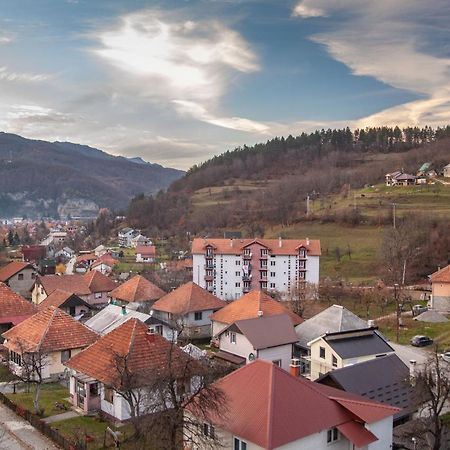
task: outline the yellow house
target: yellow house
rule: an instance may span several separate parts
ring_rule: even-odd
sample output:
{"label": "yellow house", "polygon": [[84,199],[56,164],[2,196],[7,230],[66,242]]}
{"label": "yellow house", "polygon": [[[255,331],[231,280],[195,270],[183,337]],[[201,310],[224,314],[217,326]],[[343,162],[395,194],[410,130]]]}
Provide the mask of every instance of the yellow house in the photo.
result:
{"label": "yellow house", "polygon": [[319,337],[308,343],[311,349],[310,362],[311,370],[310,379],[315,380],[321,376],[333,370],[359,363],[394,352],[394,350],[378,332],[375,328],[368,328],[363,329],[331,333],[327,333]]}
{"label": "yellow house", "polygon": [[60,309],[52,306],[35,314],[2,334],[5,339],[3,345],[8,349],[10,365],[13,372],[20,376],[28,378],[34,378],[38,372],[43,379],[54,378],[63,373],[65,369],[64,362],[97,340],[99,335],[82,324]]}
{"label": "yellow house", "polygon": [[432,308],[441,311],[445,312],[450,311],[450,264],[444,268],[436,272],[431,275],[432,289],[432,298],[431,300]]}

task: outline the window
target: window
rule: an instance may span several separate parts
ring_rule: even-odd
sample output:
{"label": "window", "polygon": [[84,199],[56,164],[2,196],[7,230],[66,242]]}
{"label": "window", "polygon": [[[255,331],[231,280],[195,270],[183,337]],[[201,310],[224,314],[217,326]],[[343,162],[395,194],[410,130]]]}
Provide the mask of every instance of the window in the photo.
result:
{"label": "window", "polygon": [[244,255],[247,256],[251,256],[251,249],[247,248],[245,249],[244,250]]}
{"label": "window", "polygon": [[24,274],[20,273],[19,275],[18,273],[18,280],[23,280],[24,278]]}
{"label": "window", "polygon": [[332,354],[332,365],[333,367],[337,367],[337,359],[334,354],[333,356]]}
{"label": "window", "polygon": [[163,335],[163,326],[161,325],[155,325],[154,329],[156,334]]}
{"label": "window", "polygon": [[235,437],[234,440],[234,450],[247,450],[247,443],[244,441]]}
{"label": "window", "polygon": [[71,357],[71,350],[64,350],[62,351],[61,352],[61,363],[63,363],[70,359]]}
{"label": "window", "polygon": [[230,343],[235,344],[236,344],[236,333],[232,332],[230,332]]}
{"label": "window", "polygon": [[214,426],[213,426],[209,424],[205,423],[203,425],[203,435],[212,439],[214,439],[215,435],[215,431]]}
{"label": "window", "polygon": [[270,276],[273,277],[275,277],[276,276],[276,272],[270,272]]}
{"label": "window", "polygon": [[236,260],[236,262],[235,262],[237,266],[239,266],[241,262],[240,260]]}
{"label": "window", "polygon": [[32,272],[31,275],[31,279],[35,279],[36,277],[36,273]]}
{"label": "window", "polygon": [[267,289],[267,282],[265,281],[263,282],[261,282],[261,289]]}
{"label": "window", "polygon": [[299,278],[301,279],[305,279],[305,272],[299,272]]}
{"label": "window", "polygon": [[9,356],[10,361],[14,362],[16,365],[21,366],[22,364],[22,360],[21,355],[13,351],[10,351]]}
{"label": "window", "polygon": [[300,249],[299,254],[299,255],[301,258],[305,258],[306,254],[306,253],[305,249]]}
{"label": "window", "polygon": [[69,313],[71,316],[75,316],[76,310],[75,306],[70,306],[69,309]]}
{"label": "window", "polygon": [[260,253],[262,257],[267,256],[268,254],[268,249],[261,249]]}
{"label": "window", "polygon": [[199,311],[194,313],[194,319],[195,321],[199,321],[202,320],[202,311]]}
{"label": "window", "polygon": [[275,283],[270,283],[270,287],[271,289],[275,289],[276,285]]}
{"label": "window", "polygon": [[332,428],[327,431],[327,443],[331,443],[336,441],[339,440],[339,431],[336,429],[338,428]]}
{"label": "window", "polygon": [[241,274],[241,272],[240,271],[236,271],[235,274],[238,278]]}
{"label": "window", "polygon": [[261,260],[260,263],[260,267],[262,268],[266,268],[267,266],[267,260]]}
{"label": "window", "polygon": [[98,383],[93,383],[89,385],[89,391],[91,396],[98,396],[99,392],[98,391]]}
{"label": "window", "polygon": [[114,392],[112,388],[107,386],[104,386],[104,400],[110,403],[113,403],[114,397]]}
{"label": "window", "polygon": [[236,285],[234,286],[239,288],[240,286],[240,282],[236,282],[235,284]]}
{"label": "window", "polygon": [[102,292],[96,292],[94,296],[96,300],[97,299],[102,298]]}
{"label": "window", "polygon": [[272,361],[273,364],[279,367],[281,367],[281,360],[280,359]]}
{"label": "window", "polygon": [[324,347],[320,347],[320,358],[325,359],[325,349]]}
{"label": "window", "polygon": [[276,262],[276,261],[273,260],[269,263],[271,263],[271,266],[275,266]]}

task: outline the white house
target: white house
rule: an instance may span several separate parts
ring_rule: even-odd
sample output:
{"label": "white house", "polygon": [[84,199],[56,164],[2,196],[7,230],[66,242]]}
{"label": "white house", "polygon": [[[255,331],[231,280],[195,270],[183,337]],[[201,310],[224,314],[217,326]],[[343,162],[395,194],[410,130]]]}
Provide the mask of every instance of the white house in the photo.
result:
{"label": "white house", "polygon": [[132,239],[137,236],[139,232],[131,228],[127,227],[122,229],[118,232],[118,238],[119,246],[122,247],[131,247],[132,245]]}
{"label": "white house", "polygon": [[235,371],[218,381],[213,385],[223,392],[226,402],[223,411],[207,411],[204,417],[196,417],[192,410],[188,414],[198,421],[198,426],[203,432],[202,436],[190,434],[188,430],[184,445],[184,449],[200,449],[207,448],[231,450],[351,450],[355,449],[374,450],[387,450],[392,448],[393,415],[398,412],[398,408],[372,401],[360,396],[329,387],[317,384],[302,377],[293,376],[270,362],[258,360]]}
{"label": "white house", "polygon": [[292,348],[297,339],[293,326],[291,318],[286,314],[265,317],[262,315],[256,318],[236,321],[221,331],[218,336],[219,340],[219,352],[215,355],[222,359],[232,362],[236,361],[236,356],[241,358],[243,363],[248,363],[256,359],[261,359],[269,361],[282,368],[288,371],[292,356]]}
{"label": "white house", "polygon": [[0,268],[0,282],[2,282],[9,286],[14,292],[28,299],[31,295],[30,291],[35,281],[37,275],[37,271],[33,265],[27,262],[14,261]]}
{"label": "white house", "polygon": [[301,240],[273,239],[213,239],[195,238],[192,245],[193,263],[193,281],[224,300],[233,300],[252,290],[270,290],[287,293],[308,283],[317,285],[319,281],[319,264],[321,252],[320,241],[307,239]]}
{"label": "white house", "polygon": [[155,262],[156,258],[156,247],[152,245],[139,245],[138,247],[137,245],[135,252],[136,258],[136,262],[141,263],[151,263]]}

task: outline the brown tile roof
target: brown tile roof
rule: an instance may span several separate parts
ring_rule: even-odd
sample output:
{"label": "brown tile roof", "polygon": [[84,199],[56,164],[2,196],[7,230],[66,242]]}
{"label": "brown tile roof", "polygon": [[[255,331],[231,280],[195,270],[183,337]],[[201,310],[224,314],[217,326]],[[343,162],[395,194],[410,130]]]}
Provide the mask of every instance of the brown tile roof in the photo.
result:
{"label": "brown tile roof", "polygon": [[156,285],[140,275],[135,275],[134,277],[112,290],[110,294],[111,298],[121,300],[121,301],[132,302],[154,301],[165,295],[166,293]]}
{"label": "brown tile roof", "polygon": [[362,447],[385,436],[372,434],[364,425],[373,423],[394,415],[400,409],[372,401],[357,395],[315,383],[302,377],[295,377],[272,363],[258,359],[214,383],[226,398],[226,409],[219,414],[215,411],[210,411],[212,421],[215,425],[267,450],[272,450],[327,429],[337,427],[356,447]]}
{"label": "brown tile roof", "polygon": [[8,264],[0,269],[0,281],[2,282],[6,282],[13,276],[24,269],[29,268],[34,269],[32,265],[30,263],[26,262],[17,261],[13,261]]}
{"label": "brown tile roof", "polygon": [[58,275],[47,275],[38,277],[37,282],[41,283],[48,296],[57,289],[58,289],[74,293],[78,295],[88,295],[97,292],[108,292],[112,290],[117,286],[116,283],[98,271],[91,271],[84,274]]}
{"label": "brown tile roof", "polygon": [[88,328],[60,309],[53,306],[40,311],[1,335],[7,340],[4,344],[9,349],[19,352],[39,352],[46,353],[55,351],[87,347],[98,339],[98,334]]}
{"label": "brown tile roof", "polygon": [[99,292],[109,292],[116,288],[117,284],[112,280],[103,274],[98,271],[93,270],[84,274],[83,277],[88,287],[92,293]]}
{"label": "brown tile roof", "polygon": [[193,282],[188,282],[163,297],[156,302],[154,304],[152,308],[155,310],[167,312],[174,314],[183,315],[190,312],[208,310],[216,310],[224,307],[226,303]]}
{"label": "brown tile roof", "polygon": [[70,306],[74,306],[75,304],[87,306],[90,310],[91,306],[75,294],[64,290],[57,289],[51,294],[47,297],[38,305],[38,309],[41,310],[53,306],[59,308],[71,298]]}
{"label": "brown tile roof", "polygon": [[93,253],[88,253],[90,254],[84,254],[77,256],[76,261],[77,263],[86,262],[92,260],[97,260],[97,256]]}
{"label": "brown tile roof", "polygon": [[0,323],[11,323],[16,324],[36,313],[37,310],[35,306],[16,293],[5,284],[0,281]]}
{"label": "brown tile roof", "polygon": [[431,275],[431,281],[434,282],[450,283],[450,265],[449,265],[444,268],[436,272]]}
{"label": "brown tile roof", "polygon": [[189,358],[182,350],[158,334],[150,334],[147,326],[137,318],[131,318],[120,326],[102,337],[88,348],[71,358],[66,364],[70,368],[89,376],[103,383],[120,389],[121,379],[117,364],[117,356],[121,358],[127,356],[128,369],[136,381],[136,386],[144,386],[149,380],[149,375],[167,367],[170,355],[172,355],[172,361],[178,364],[186,363]]}
{"label": "brown tile roof", "polygon": [[238,299],[235,300],[220,310],[210,316],[210,320],[228,324],[230,324],[238,320],[244,320],[258,317],[258,311],[263,311],[264,316],[278,315],[287,313],[295,326],[303,322],[303,319],[291,311],[280,302],[276,301],[267,294],[261,291],[252,291]]}
{"label": "brown tile roof", "polygon": [[135,252],[135,254],[141,254],[147,256],[153,256],[153,258],[156,254],[156,247],[152,245],[148,245],[150,246],[137,246]]}
{"label": "brown tile roof", "polygon": [[314,256],[321,256],[321,251],[320,240],[309,240],[309,245],[307,245],[307,239],[302,240],[282,239],[281,241],[278,239],[214,239],[194,238],[192,246],[192,254],[204,254],[206,246],[211,245],[216,253],[221,254],[241,254],[246,246],[256,241],[265,247],[269,249],[269,254],[278,255],[289,255],[298,254],[298,250],[301,246],[306,248],[309,255]]}

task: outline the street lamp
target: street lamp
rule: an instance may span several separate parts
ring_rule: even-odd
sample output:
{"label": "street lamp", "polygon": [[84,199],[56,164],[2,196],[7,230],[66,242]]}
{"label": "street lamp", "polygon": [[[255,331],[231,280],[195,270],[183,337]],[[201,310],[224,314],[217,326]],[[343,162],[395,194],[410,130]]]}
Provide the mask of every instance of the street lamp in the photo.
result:
{"label": "street lamp", "polygon": [[413,450],[416,450],[417,440],[415,437],[412,437],[411,439],[413,443]]}

